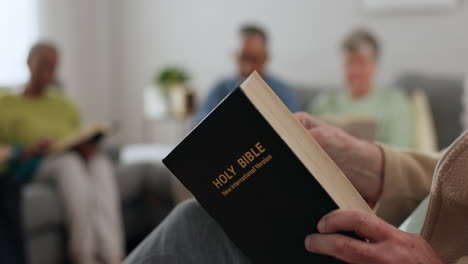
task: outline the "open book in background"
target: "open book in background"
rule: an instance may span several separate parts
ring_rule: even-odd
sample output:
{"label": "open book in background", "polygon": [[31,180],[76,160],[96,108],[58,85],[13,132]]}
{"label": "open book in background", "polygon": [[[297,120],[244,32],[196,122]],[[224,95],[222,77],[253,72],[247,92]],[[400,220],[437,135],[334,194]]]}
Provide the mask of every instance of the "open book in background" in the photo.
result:
{"label": "open book in background", "polygon": [[83,143],[92,141],[97,143],[109,133],[109,129],[102,125],[92,125],[81,130],[59,141],[52,146],[51,153],[57,153],[73,149],[79,145]]}
{"label": "open book in background", "polygon": [[163,161],[174,174],[193,194],[202,206],[220,225],[233,242],[255,263],[342,263],[337,260],[327,256],[318,255],[307,252],[304,246],[304,240],[307,235],[317,232],[316,225],[322,216],[338,208],[371,211],[363,199],[340,170],[296,119],[282,102],[257,73],[254,73],[220,103]]}
{"label": "open book in background", "polygon": [[377,123],[375,119],[369,116],[365,115],[351,114],[346,115],[338,116],[330,115],[326,115],[319,118],[328,123],[341,128],[350,134],[356,137],[369,141],[376,141]]}
{"label": "open book in background", "polygon": [[[88,127],[73,134],[59,141],[52,145],[50,152],[52,154],[70,150],[83,143],[92,141],[97,143],[98,142],[109,133],[109,129],[102,125],[94,125]],[[0,145],[0,162],[7,161],[11,156],[11,146],[7,145]]]}

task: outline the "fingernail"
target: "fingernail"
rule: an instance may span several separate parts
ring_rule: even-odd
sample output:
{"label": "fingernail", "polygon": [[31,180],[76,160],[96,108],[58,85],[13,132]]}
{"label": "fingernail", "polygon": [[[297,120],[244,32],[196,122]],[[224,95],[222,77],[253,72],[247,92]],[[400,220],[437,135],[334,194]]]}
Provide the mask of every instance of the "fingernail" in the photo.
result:
{"label": "fingernail", "polygon": [[311,241],[311,239],[310,235],[306,237],[305,240],[305,248],[308,249],[309,249]]}
{"label": "fingernail", "polygon": [[320,220],[317,225],[317,228],[320,233],[325,227],[325,224],[323,220]]}

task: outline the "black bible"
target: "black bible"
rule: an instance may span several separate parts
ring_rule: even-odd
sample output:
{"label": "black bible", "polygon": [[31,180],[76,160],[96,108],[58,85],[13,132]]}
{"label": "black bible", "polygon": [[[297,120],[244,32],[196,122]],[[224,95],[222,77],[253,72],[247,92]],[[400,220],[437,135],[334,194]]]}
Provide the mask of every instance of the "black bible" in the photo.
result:
{"label": "black bible", "polygon": [[282,102],[257,73],[254,73],[229,95],[199,124],[186,137],[163,161],[170,170],[191,192],[202,206],[219,224],[231,240],[255,263],[343,263],[335,258],[309,253],[304,246],[304,240],[307,235],[318,232],[315,226],[322,216],[337,208],[366,210],[371,211],[363,199],[335,164],[301,125]]}

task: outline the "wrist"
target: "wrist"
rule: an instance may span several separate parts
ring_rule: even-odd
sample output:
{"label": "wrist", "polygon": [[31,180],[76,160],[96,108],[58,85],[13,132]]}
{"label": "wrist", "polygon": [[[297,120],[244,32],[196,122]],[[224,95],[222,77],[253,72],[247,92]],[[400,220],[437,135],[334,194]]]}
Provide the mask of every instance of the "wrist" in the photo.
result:
{"label": "wrist", "polygon": [[372,142],[360,140],[361,148],[361,152],[363,156],[363,160],[367,161],[365,168],[365,175],[367,175],[368,186],[366,194],[366,198],[370,204],[376,204],[380,198],[383,190],[384,174],[384,164],[383,151],[380,146]]}

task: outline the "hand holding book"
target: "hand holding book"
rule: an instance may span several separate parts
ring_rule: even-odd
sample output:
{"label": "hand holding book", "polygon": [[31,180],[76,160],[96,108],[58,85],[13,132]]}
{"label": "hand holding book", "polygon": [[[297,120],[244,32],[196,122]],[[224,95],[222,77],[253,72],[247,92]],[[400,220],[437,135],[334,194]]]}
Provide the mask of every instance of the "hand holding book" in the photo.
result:
{"label": "hand holding book", "polygon": [[[357,210],[335,210],[322,218],[317,225],[318,234],[312,234],[306,237],[305,242],[306,249],[311,252],[331,256],[349,263],[363,264],[368,263],[429,263],[437,264],[441,263],[434,251],[422,237],[401,231],[372,214]],[[383,155],[380,149],[376,144],[350,136],[341,129],[328,124],[305,113],[298,113],[294,115],[298,120],[336,163],[355,187],[371,206],[377,202],[382,190],[383,176]],[[342,232],[352,232],[368,241],[364,241],[340,234]]]}
{"label": "hand holding book", "polygon": [[41,138],[36,143],[29,147],[25,148],[19,145],[15,147],[8,145],[0,145],[0,162],[5,162],[12,158],[22,161],[28,160],[34,157],[41,156],[45,156],[69,150],[75,150],[85,159],[87,159],[96,153],[99,141],[108,133],[108,129],[100,125],[95,125],[77,132],[61,141],[54,141],[47,138]]}
{"label": "hand holding book", "polygon": [[326,123],[313,117],[306,113],[295,113],[296,118],[339,167],[372,208],[380,197],[383,181],[383,155],[379,147],[374,143],[359,139],[350,135],[341,129]]}
{"label": "hand holding book", "polygon": [[[413,263],[440,264],[442,263],[430,245],[421,236],[404,232],[391,225],[374,215],[358,210],[336,210],[322,217],[317,226],[319,234],[312,234],[307,237],[305,241],[305,246],[308,251],[315,253],[331,256],[349,263],[364,264],[371,263],[375,264],[394,263]],[[358,240],[338,233],[345,231],[354,232],[358,235],[367,239],[367,241]]]}
{"label": "hand holding book", "polygon": [[31,147],[25,149],[18,145],[17,146],[5,145],[0,145],[0,162],[4,162],[12,158],[15,158],[19,160],[27,160],[35,156],[48,154],[53,144],[51,140],[45,139],[41,139],[35,144]]}

